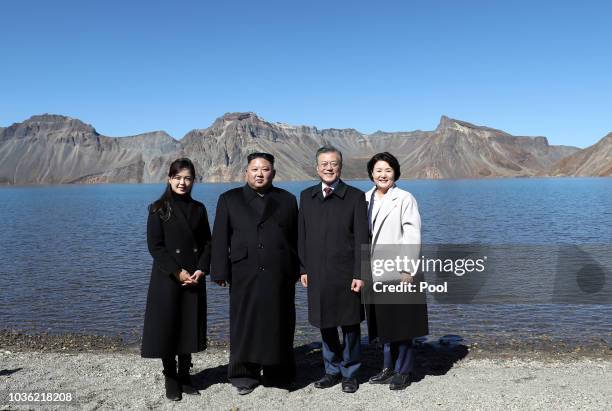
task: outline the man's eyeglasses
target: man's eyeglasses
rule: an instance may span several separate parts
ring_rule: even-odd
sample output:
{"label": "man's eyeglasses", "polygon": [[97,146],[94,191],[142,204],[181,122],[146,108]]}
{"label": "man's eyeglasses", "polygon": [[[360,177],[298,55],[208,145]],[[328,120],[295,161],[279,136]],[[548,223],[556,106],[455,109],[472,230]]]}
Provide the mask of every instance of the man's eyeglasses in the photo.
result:
{"label": "man's eyeglasses", "polygon": [[335,161],[328,162],[327,161],[319,163],[319,167],[324,168],[326,168],[331,165],[332,168],[338,168],[340,164],[339,162]]}

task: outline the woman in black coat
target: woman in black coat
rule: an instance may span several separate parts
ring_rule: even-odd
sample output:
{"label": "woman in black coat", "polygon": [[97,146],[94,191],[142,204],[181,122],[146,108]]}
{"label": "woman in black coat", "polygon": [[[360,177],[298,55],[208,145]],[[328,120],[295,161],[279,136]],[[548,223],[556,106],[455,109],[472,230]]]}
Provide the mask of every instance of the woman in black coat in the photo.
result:
{"label": "woman in black coat", "polygon": [[[211,235],[206,210],[203,204],[192,199],[191,192],[196,175],[193,163],[186,157],[174,161],[170,166],[166,190],[160,198],[148,207],[147,238],[148,248],[153,258],[153,265],[147,299],[141,353],[144,358],[161,358],[164,368],[166,395],[168,399],[179,401],[183,394],[199,394],[192,384],[189,375],[191,365],[191,354],[206,349],[206,302],[205,277],[209,272]],[[178,355],[178,373],[176,357]]]}

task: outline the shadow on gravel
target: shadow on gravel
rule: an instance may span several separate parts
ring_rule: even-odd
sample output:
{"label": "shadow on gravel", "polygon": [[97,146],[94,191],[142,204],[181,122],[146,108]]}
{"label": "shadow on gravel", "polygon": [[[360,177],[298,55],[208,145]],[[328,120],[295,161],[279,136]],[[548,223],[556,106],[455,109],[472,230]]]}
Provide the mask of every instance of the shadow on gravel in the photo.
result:
{"label": "shadow on gravel", "polygon": [[192,382],[195,388],[199,390],[205,390],[213,385],[217,384],[221,384],[228,383],[227,374],[227,363],[213,368],[206,369],[192,376]]}
{"label": "shadow on gravel", "polygon": [[[468,355],[468,348],[463,344],[441,340],[442,341],[418,343],[415,347],[415,373],[413,382],[418,382],[428,375],[435,376],[445,375],[456,363]],[[323,362],[321,351],[321,343],[311,343],[294,348],[297,365],[297,379],[291,391],[302,389],[313,383],[324,375]],[[367,383],[370,377],[378,373],[383,368],[382,347],[372,344],[366,344],[362,343],[362,364],[358,376],[358,382],[362,384]]]}
{"label": "shadow on gravel", "polygon": [[21,368],[17,368],[15,369],[4,369],[0,370],[0,376],[7,376],[15,373],[23,369]]}
{"label": "shadow on gravel", "polygon": [[[456,363],[466,357],[469,351],[467,347],[458,341],[446,341],[441,339],[440,341],[430,342],[420,342],[415,345],[415,371],[413,382],[418,382],[428,375],[435,376],[445,375]],[[295,357],[297,365],[297,373],[296,380],[289,391],[294,391],[302,389],[313,383],[324,375],[324,373],[320,342],[314,342],[295,347]],[[378,373],[382,367],[382,347],[372,344],[366,344],[362,340],[362,365],[358,375],[358,382],[362,384],[367,383],[370,377]],[[193,385],[199,390],[204,390],[216,384],[228,383],[227,374],[227,363],[214,368],[206,369],[192,376]]]}

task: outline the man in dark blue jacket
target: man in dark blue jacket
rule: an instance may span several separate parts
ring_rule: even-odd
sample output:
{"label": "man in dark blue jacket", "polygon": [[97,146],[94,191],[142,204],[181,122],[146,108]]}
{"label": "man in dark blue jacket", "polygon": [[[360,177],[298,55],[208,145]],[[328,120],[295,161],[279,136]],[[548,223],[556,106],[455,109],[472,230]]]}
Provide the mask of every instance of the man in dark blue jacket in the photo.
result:
{"label": "man in dark blue jacket", "polygon": [[[325,376],[315,383],[316,388],[328,388],[342,381],[342,391],[353,394],[359,387],[355,376],[360,366],[360,323],[364,318],[360,295],[363,284],[361,277],[362,245],[368,253],[369,238],[367,208],[363,192],[344,183],[340,178],[342,166],[342,153],[333,147],[321,147],[316,154],[317,171],[321,182],[301,192],[298,230],[299,234],[298,246],[301,264],[301,282],[308,290],[309,322],[321,330]],[[344,344],[339,342],[338,327],[342,327]]]}

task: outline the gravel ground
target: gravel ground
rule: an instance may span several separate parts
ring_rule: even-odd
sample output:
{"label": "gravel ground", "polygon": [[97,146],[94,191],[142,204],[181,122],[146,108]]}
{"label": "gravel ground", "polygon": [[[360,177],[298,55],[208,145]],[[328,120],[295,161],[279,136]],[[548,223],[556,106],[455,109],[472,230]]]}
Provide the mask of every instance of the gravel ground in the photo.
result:
{"label": "gravel ground", "polygon": [[[212,347],[205,352],[194,355],[194,382],[201,391],[201,396],[186,396],[178,403],[166,401],[159,360],[142,359],[132,349],[119,352],[92,350],[88,352],[12,351],[2,348],[0,352],[0,384],[2,392],[1,409],[124,409],[128,408],[183,409],[259,409],[359,409],[436,409],[447,410],[468,409],[612,409],[612,359],[608,353],[598,356],[552,355],[534,353],[517,356],[507,354],[496,356],[477,354],[461,345],[451,347],[431,346],[421,347],[418,352],[418,380],[404,391],[392,392],[387,387],[367,384],[366,379],[377,371],[381,360],[379,351],[365,347],[360,389],[354,394],[342,393],[339,385],[325,390],[315,389],[311,383],[322,374],[321,351],[314,343],[296,349],[299,376],[290,391],[269,387],[258,387],[251,395],[239,396],[225,378],[228,352],[224,347]],[[42,392],[73,392],[76,400],[67,404],[56,403],[17,405],[7,401],[9,392]]]}

